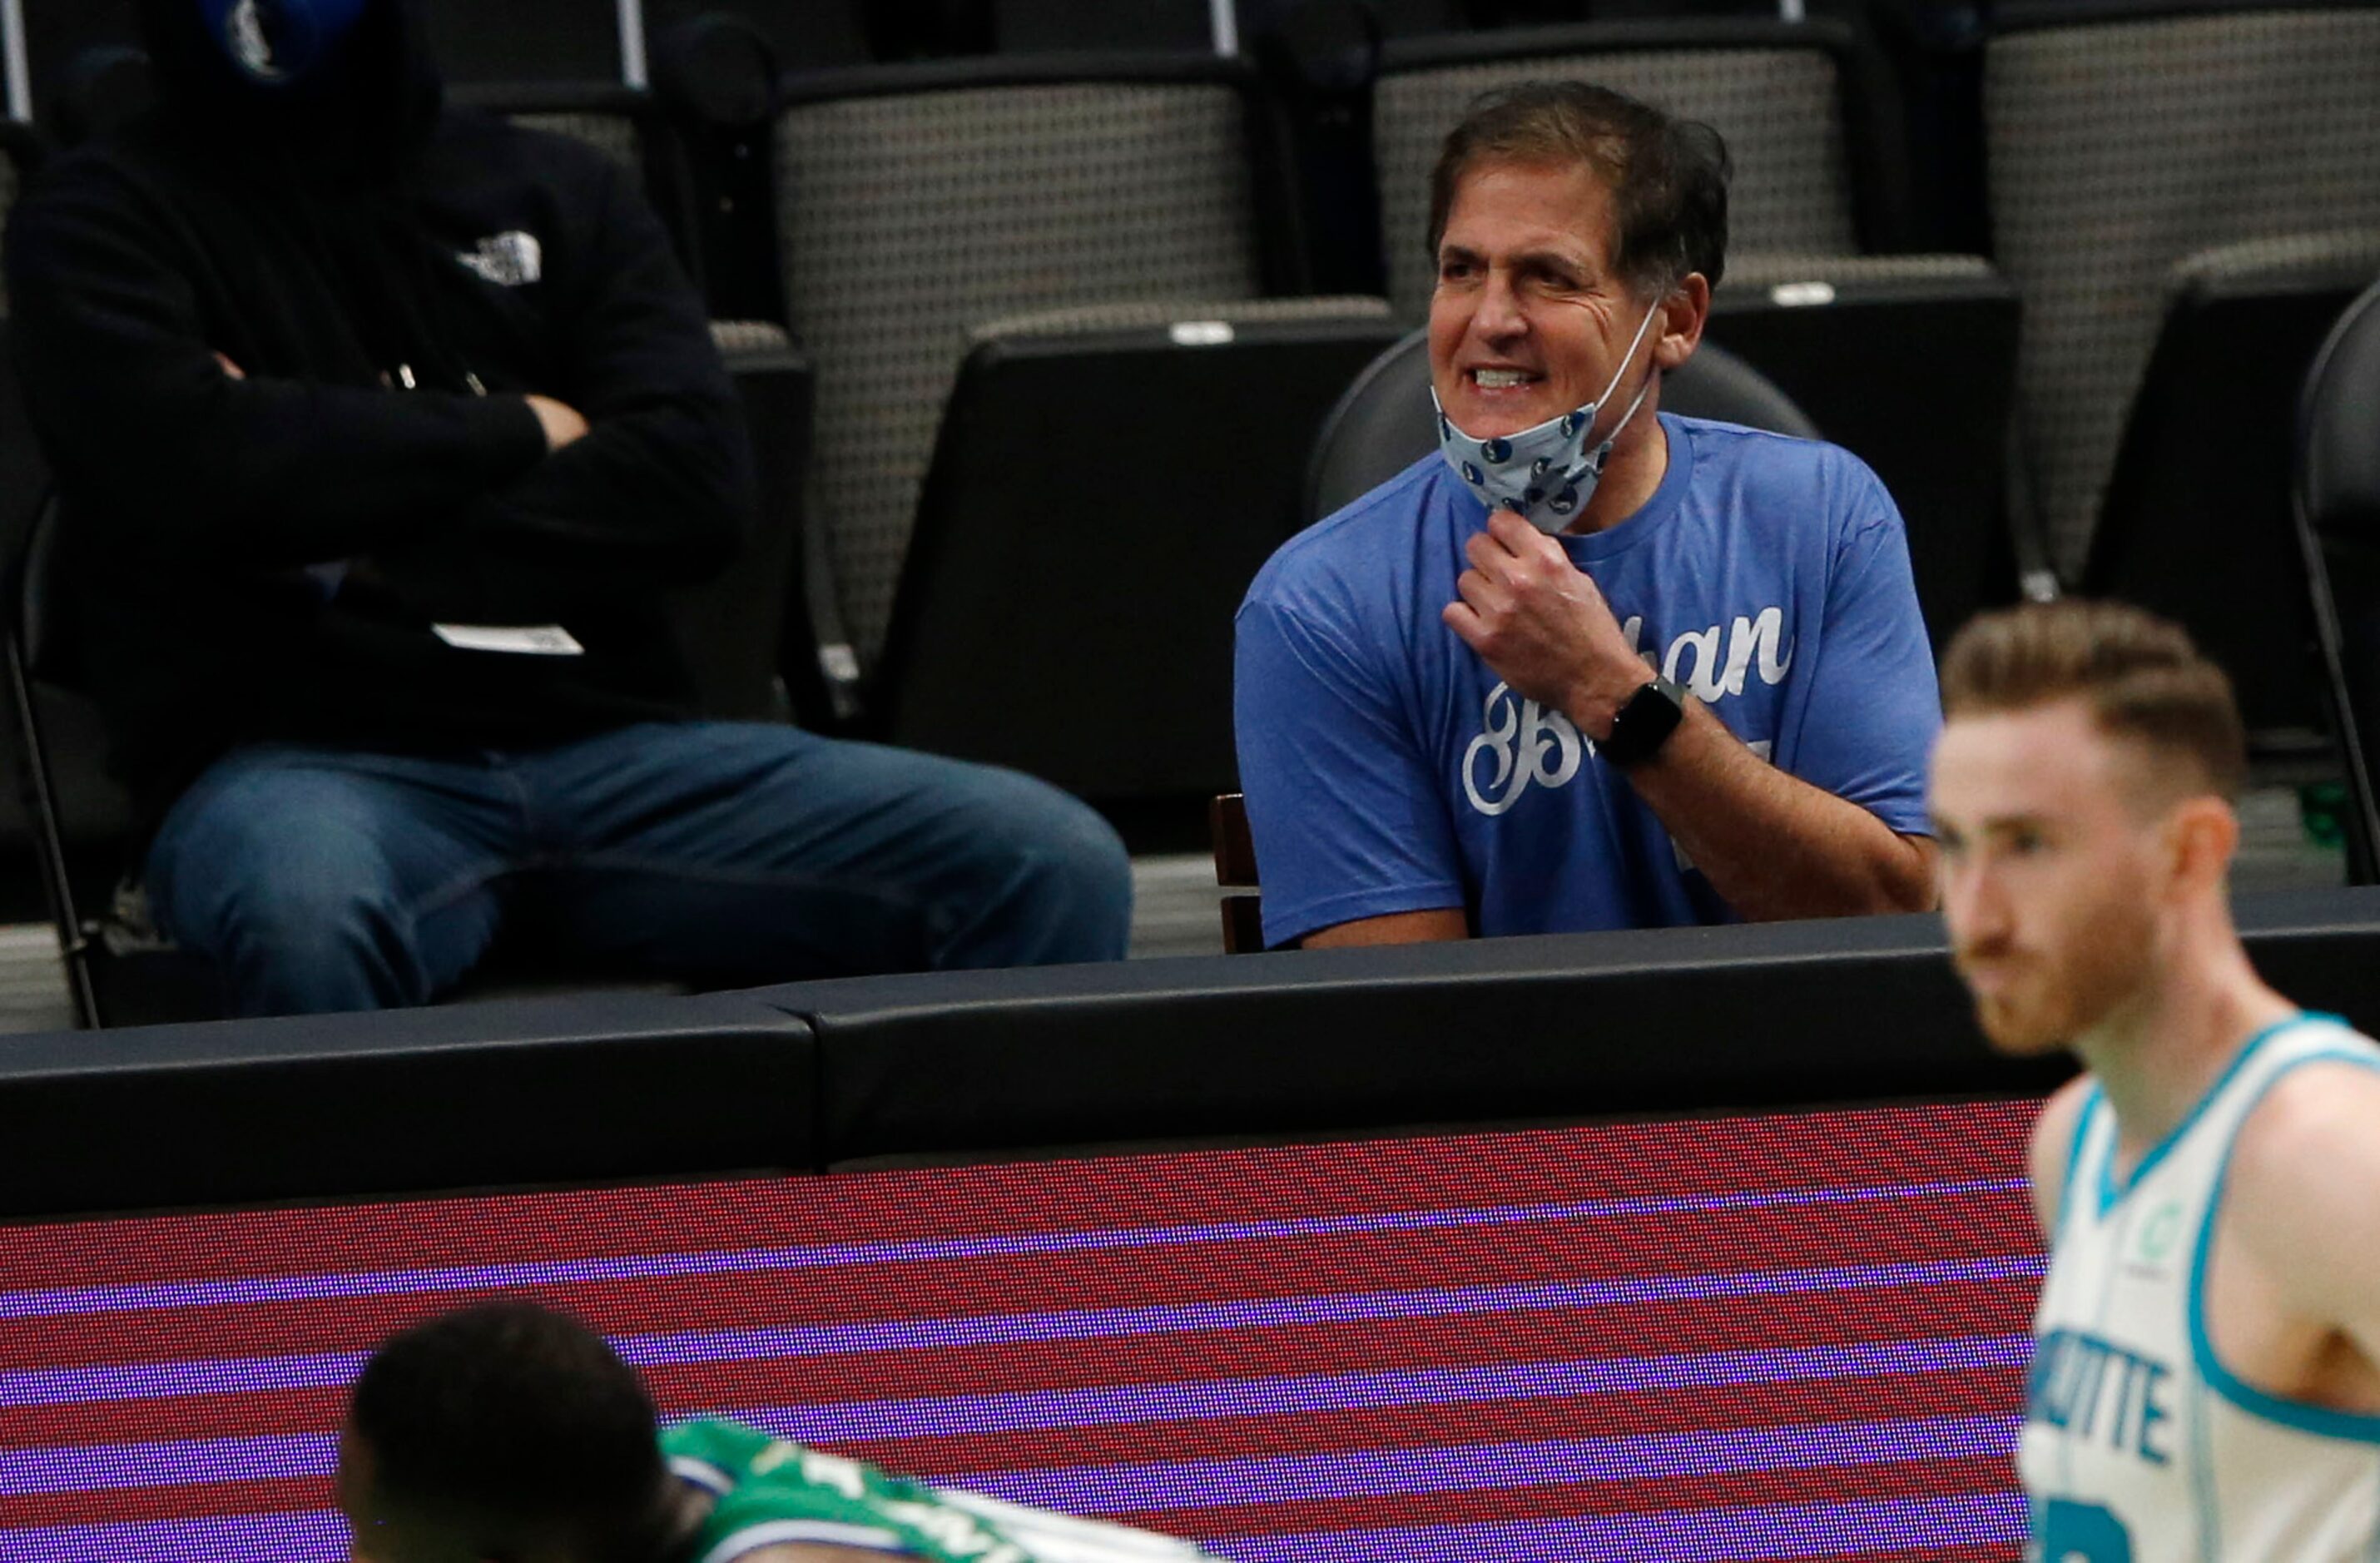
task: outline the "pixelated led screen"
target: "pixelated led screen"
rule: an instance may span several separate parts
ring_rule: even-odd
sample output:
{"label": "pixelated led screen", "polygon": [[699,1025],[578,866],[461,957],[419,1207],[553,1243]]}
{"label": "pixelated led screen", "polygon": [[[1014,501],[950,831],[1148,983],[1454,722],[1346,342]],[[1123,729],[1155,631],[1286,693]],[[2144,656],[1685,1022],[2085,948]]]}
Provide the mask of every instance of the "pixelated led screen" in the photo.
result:
{"label": "pixelated led screen", "polygon": [[646,1374],[666,1417],[720,1413],[939,1483],[1182,1534],[1238,1560],[2016,1558],[2022,1517],[2010,1467],[2039,1257],[2020,1180],[2031,1103],[1999,1103],[1735,1119],[0,1229],[0,1561],[339,1559],[345,1534],[325,1507],[344,1387],[386,1331],[477,1295],[514,1290],[572,1308],[607,1332]]}

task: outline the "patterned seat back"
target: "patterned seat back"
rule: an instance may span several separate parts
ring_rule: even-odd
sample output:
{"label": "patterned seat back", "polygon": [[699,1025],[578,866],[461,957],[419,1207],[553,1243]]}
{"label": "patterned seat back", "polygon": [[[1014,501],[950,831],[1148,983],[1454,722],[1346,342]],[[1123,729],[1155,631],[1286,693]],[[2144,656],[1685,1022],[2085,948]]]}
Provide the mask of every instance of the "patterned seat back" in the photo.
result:
{"label": "patterned seat back", "polygon": [[2096,18],[2073,0],[2059,1],[2009,17],[1985,49],[1985,103],[1997,258],[2024,299],[2020,363],[2022,431],[2046,531],[2061,571],[2072,576],[2085,561],[2125,428],[2175,282],[2191,258],[2220,246],[2380,225],[2380,6]]}
{"label": "patterned seat back", "polygon": [[1445,138],[1480,93],[1528,80],[1577,79],[1606,86],[1717,128],[1726,139],[1735,170],[1730,192],[1730,254],[1765,249],[1818,256],[1856,253],[1862,246],[1843,104],[1846,36],[1831,27],[1706,23],[1691,28],[1649,28],[1621,24],[1390,47],[1377,87],[1373,122],[1390,296],[1400,311],[1416,316],[1426,309],[1436,274],[1427,248],[1429,178]]}
{"label": "patterned seat back", "polygon": [[1257,297],[1264,282],[1245,79],[1221,62],[1172,62],[1087,79],[1002,61],[856,72],[795,81],[777,129],[778,218],[789,326],[819,365],[815,488],[849,632],[869,666],[880,648],[938,423],[973,327],[1003,316],[1095,303]]}

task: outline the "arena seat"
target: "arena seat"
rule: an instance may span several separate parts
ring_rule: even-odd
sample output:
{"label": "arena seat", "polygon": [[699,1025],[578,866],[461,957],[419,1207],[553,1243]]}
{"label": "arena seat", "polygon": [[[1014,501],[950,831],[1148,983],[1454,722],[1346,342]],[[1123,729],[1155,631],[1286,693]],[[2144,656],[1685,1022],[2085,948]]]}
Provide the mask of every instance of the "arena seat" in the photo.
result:
{"label": "arena seat", "polygon": [[2016,600],[2022,575],[2046,571],[2039,539],[2017,522],[2007,472],[2012,456],[2019,307],[2013,289],[1988,263],[1976,257],[1924,255],[1810,257],[1757,254],[1732,260],[1714,300],[1705,339],[1739,356],[1777,384],[1833,441],[1868,462],[1902,512],[1930,636],[1937,651],[1973,613]]}
{"label": "arena seat", "polygon": [[2317,347],[2357,293],[2380,275],[2380,227],[2216,247],[2177,266],[2164,320],[2131,406],[2082,571],[2083,591],[2137,602],[2190,626],[2201,648],[2230,673],[2263,769],[2331,775],[2336,758],[2317,680],[2303,561],[2289,521],[2290,468],[2297,403]]}
{"label": "arena seat", "polygon": [[881,650],[940,415],[974,327],[1002,316],[1096,304],[1183,300],[1220,303],[1298,291],[1296,225],[1278,196],[1269,127],[1252,71],[1210,56],[1111,55],[954,61],[788,78],[777,133],[778,218],[789,327],[819,363],[818,493],[856,658],[871,669]]}
{"label": "arena seat", "polygon": [[620,10],[613,5],[589,5],[584,0],[504,0],[501,5],[480,0],[425,0],[430,37],[442,70],[451,83],[542,81],[552,82],[620,82],[625,79]]}
{"label": "arena seat", "polygon": [[652,92],[677,153],[674,164],[684,185],[690,251],[698,262],[698,277],[714,318],[783,322],[783,310],[773,212],[772,137],[783,55],[770,35],[745,18],[706,11],[651,31],[648,47]]}
{"label": "arena seat", "polygon": [[2380,738],[2380,284],[2374,285],[2344,313],[2317,354],[2300,406],[2293,489],[2295,524],[2311,587],[2312,619],[2318,632],[2330,709],[2341,741],[2350,792],[2347,829],[2350,878],[2361,885],[2380,881],[2380,798],[2374,786],[2380,761],[2372,745]]}
{"label": "arena seat", "polygon": [[[1996,257],[2024,299],[2019,382],[2027,454],[2055,563],[2070,580],[2082,569],[2181,262],[2210,247],[2380,224],[2380,7],[2368,3],[2214,6],[2141,0],[2010,0],[2000,6],[1985,54],[1985,114]],[[2232,614],[2250,624],[2296,616],[2296,602],[2233,599]],[[2233,393],[2228,379],[2177,388],[2176,395],[2224,400]],[[2272,545],[2281,547],[2276,513],[2266,524]]]}
{"label": "arena seat", "polygon": [[1004,52],[1043,53],[1076,49],[1147,49],[1182,51],[1213,50],[1217,43],[1212,0],[990,0],[995,47]]}
{"label": "arena seat", "polygon": [[893,743],[1024,769],[1102,805],[1169,806],[1191,835],[1207,797],[1235,781],[1231,708],[1232,621],[1248,583],[1274,549],[1300,527],[1299,476],[1323,417],[1351,378],[1401,333],[1381,300],[1293,299],[1216,304],[1103,306],[993,322],[978,329],[943,418],[873,690],[885,733]]}
{"label": "arena seat", "polygon": [[864,65],[874,60],[858,12],[868,0],[642,0],[642,14],[656,65],[662,42],[675,30],[704,19],[724,18],[752,30],[765,41],[783,70],[806,71]]}
{"label": "arena seat", "polygon": [[1715,127],[1727,139],[1736,170],[1730,192],[1730,259],[1766,251],[1810,257],[1905,248],[1909,197],[1902,142],[1881,59],[1856,31],[1835,23],[1709,19],[1671,23],[1633,21],[1390,41],[1384,45],[1374,96],[1373,128],[1390,298],[1417,319],[1435,283],[1435,260],[1427,252],[1428,183],[1442,141],[1477,94],[1524,79],[1588,79]]}
{"label": "arena seat", "polygon": [[[1410,333],[1366,368],[1330,413],[1314,444],[1306,477],[1305,515],[1308,523],[1328,516],[1438,449],[1426,330]],[[1665,378],[1661,405],[1666,411],[1742,424],[1802,438],[1821,438],[1815,424],[1767,378],[1726,350],[1706,344],[1684,367]]]}
{"label": "arena seat", "polygon": [[96,93],[103,99],[114,99],[114,91],[99,91],[92,78],[106,72],[111,56],[128,50],[137,53],[139,36],[134,0],[26,0],[20,4],[27,74],[34,121],[67,146],[82,138],[73,122],[76,103]]}

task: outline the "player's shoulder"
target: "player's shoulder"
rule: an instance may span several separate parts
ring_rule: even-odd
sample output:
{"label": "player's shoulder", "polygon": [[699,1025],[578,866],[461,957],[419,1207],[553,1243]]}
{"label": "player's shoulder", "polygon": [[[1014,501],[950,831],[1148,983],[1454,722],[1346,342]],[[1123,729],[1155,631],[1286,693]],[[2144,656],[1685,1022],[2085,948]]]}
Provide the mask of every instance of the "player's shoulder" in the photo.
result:
{"label": "player's shoulder", "polygon": [[2098,1088],[2095,1078],[2086,1073],[2068,1082],[2048,1097],[2034,1124],[2029,1141],[2028,1173],[2035,1206],[2045,1235],[2056,1230],[2086,1116]]}
{"label": "player's shoulder", "polygon": [[2229,1150],[2228,1176],[2235,1196],[2288,1203],[2349,1183],[2367,1192],[2380,1176],[2380,1045],[2340,1023],[2328,1023],[2300,1034],[2300,1052],[2274,1077],[2243,1116]]}

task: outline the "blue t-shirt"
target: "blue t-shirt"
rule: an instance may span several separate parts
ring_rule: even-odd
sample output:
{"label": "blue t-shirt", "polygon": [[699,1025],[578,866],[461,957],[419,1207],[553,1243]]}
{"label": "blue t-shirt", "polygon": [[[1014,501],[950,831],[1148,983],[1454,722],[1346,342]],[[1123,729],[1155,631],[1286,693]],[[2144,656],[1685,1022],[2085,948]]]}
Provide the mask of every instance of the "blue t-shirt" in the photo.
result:
{"label": "blue t-shirt", "polygon": [[[1265,939],[1275,946],[1334,925],[1401,912],[1461,906],[1479,935],[1709,923],[1733,915],[1701,874],[1682,860],[1656,815],[1561,713],[1519,698],[1439,619],[1464,569],[1463,544],[1486,527],[1486,509],[1435,454],[1283,545],[1255,580],[1237,617],[1235,716],[1241,777],[1261,875]],[[1658,491],[1633,516],[1599,533],[1560,539],[1641,648],[1756,751],[1795,776],[1868,808],[1898,832],[1927,834],[1924,768],[1940,720],[1934,668],[1897,507],[1872,471],[1840,447],[1664,414],[1670,465]]]}

